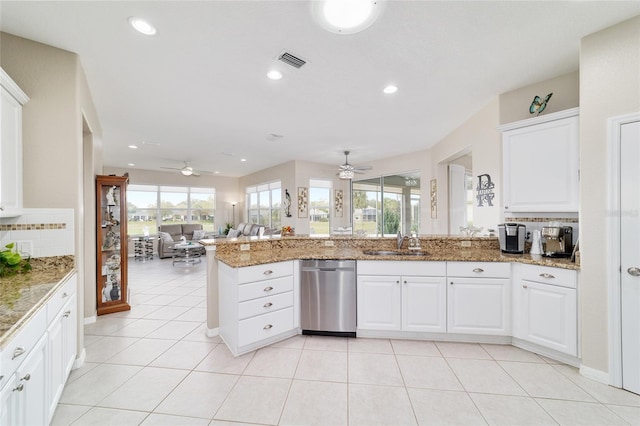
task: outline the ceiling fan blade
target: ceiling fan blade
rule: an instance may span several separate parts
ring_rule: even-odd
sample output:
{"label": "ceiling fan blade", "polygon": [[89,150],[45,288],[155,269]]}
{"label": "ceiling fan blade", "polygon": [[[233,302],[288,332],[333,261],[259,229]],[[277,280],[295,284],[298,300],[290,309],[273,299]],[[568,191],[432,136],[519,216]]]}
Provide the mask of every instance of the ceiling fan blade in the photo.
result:
{"label": "ceiling fan blade", "polygon": [[366,170],[370,170],[374,167],[370,166],[354,166],[355,171],[356,170],[360,170],[362,171]]}
{"label": "ceiling fan blade", "polygon": [[182,168],[166,167],[160,167],[161,169],[174,170],[181,171],[182,169]]}

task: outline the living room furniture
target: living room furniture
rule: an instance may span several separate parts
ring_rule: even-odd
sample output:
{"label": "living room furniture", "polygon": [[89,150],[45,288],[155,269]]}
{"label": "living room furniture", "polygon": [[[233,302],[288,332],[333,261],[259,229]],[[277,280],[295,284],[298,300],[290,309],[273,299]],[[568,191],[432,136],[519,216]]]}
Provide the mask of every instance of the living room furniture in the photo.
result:
{"label": "living room furniture", "polygon": [[134,245],[134,260],[143,261],[149,260],[153,260],[154,256],[154,244],[155,238],[151,237],[140,237],[136,238],[131,239]]}
{"label": "living room furniture", "polygon": [[181,264],[188,266],[196,264],[201,262],[201,252],[204,247],[200,244],[196,242],[190,242],[188,243],[178,243],[173,246],[173,259],[172,264],[175,266],[176,263]]}
{"label": "living room furniture", "polygon": [[[186,241],[197,241],[206,237],[202,224],[186,224],[178,224],[162,225],[159,227],[158,246],[158,254],[159,258],[172,258],[174,253],[173,249],[174,245],[181,242],[183,236]],[[201,255],[204,254],[204,246],[199,249]]]}
{"label": "living room furniture", "polygon": [[96,243],[97,247],[97,311],[98,315],[130,310],[127,299],[127,224],[126,195],[128,176],[106,176],[96,175],[97,231]]}

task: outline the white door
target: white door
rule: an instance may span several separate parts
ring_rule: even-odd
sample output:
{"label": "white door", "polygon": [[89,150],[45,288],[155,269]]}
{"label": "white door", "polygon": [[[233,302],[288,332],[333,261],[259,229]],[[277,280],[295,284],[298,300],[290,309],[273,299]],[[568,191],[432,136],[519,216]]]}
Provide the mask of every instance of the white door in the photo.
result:
{"label": "white door", "polygon": [[466,190],[465,173],[466,175],[465,167],[457,164],[449,164],[449,231],[450,235],[460,235],[460,227],[467,227],[467,218],[466,211],[467,207],[466,202],[467,197]]}
{"label": "white door", "polygon": [[621,306],[622,328],[622,385],[624,389],[640,394],[640,338],[640,217],[638,213],[640,209],[640,167],[640,122],[621,125],[620,164],[621,168],[620,193],[620,204],[621,273]]}
{"label": "white door", "polygon": [[407,276],[402,278],[402,329],[405,331],[417,331],[446,332],[446,280],[442,277],[411,277]]}
{"label": "white door", "polygon": [[371,276],[359,275],[357,278],[357,329],[382,330],[394,330],[399,331],[401,327],[401,285],[399,276]]}

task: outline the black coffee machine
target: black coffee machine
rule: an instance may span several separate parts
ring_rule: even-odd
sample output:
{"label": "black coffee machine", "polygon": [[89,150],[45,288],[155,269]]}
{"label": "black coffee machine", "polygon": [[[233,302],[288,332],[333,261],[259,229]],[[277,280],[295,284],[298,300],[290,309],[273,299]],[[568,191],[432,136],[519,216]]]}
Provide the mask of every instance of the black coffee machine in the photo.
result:
{"label": "black coffee machine", "polygon": [[519,254],[524,253],[524,249],[526,236],[526,225],[515,223],[498,224],[500,246],[502,253]]}

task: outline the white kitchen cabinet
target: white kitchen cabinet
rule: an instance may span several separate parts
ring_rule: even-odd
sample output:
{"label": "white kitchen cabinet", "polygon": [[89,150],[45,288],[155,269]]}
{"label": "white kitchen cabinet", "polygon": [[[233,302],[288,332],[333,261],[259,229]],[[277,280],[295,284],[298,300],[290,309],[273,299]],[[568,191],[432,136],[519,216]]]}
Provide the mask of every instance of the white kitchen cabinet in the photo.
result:
{"label": "white kitchen cabinet", "polygon": [[404,262],[388,261],[382,262],[364,261],[358,263],[357,292],[358,303],[357,308],[357,323],[360,330],[446,332],[446,284],[444,276],[446,269],[444,262],[431,262],[409,261]]}
{"label": "white kitchen cabinet", "polygon": [[22,186],[22,107],[29,99],[26,95],[6,73],[0,67],[0,84],[1,88],[0,101],[0,208],[0,218],[19,216],[22,212],[23,193]]}
{"label": "white kitchen cabinet", "polygon": [[494,335],[510,335],[511,314],[510,269],[510,263],[470,262],[447,262],[447,332],[454,333]]}
{"label": "white kitchen cabinet", "polygon": [[556,268],[527,265],[518,265],[517,280],[514,284],[514,320],[518,323],[514,332],[514,337],[573,356],[577,356],[577,271]]}
{"label": "white kitchen cabinet", "polygon": [[232,353],[237,356],[297,334],[296,326],[299,322],[294,317],[299,310],[299,304],[294,275],[295,266],[293,261],[288,261],[238,268],[233,268],[219,261],[218,270],[219,300],[219,329],[220,335]]}
{"label": "white kitchen cabinet", "polygon": [[568,110],[516,122],[501,126],[503,145],[503,199],[505,212],[578,212],[579,192],[579,109],[575,108]]}

